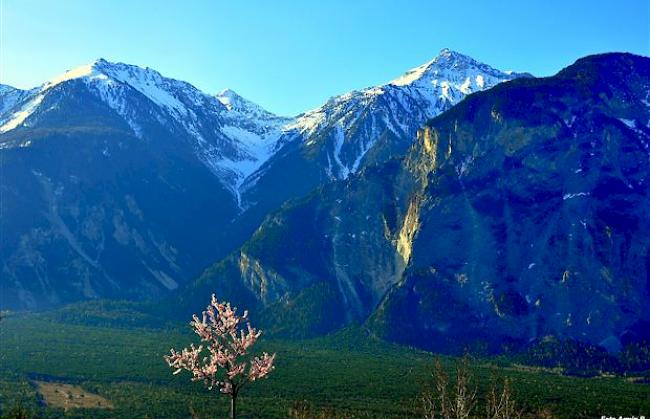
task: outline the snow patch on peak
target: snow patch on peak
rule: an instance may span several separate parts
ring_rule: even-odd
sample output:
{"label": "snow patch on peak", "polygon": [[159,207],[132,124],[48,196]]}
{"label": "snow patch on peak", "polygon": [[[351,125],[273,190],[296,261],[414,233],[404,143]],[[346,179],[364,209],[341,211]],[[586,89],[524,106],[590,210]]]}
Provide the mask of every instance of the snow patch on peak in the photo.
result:
{"label": "snow patch on peak", "polygon": [[469,78],[472,85],[483,87],[488,76],[503,78],[516,77],[514,73],[507,73],[493,68],[485,64],[479,62],[468,56],[446,48],[441,50],[439,54],[431,60],[415,68],[408,71],[403,75],[389,82],[388,85],[399,86],[404,86],[416,84],[436,84],[437,80],[439,85],[441,80],[452,80],[463,83]]}
{"label": "snow patch on peak", "polygon": [[518,73],[506,73],[479,62],[468,56],[448,49],[443,49],[440,54],[428,62],[407,72],[402,76],[388,83],[384,88],[402,96],[417,97],[424,107],[429,117],[433,117],[457,103],[469,94],[492,87],[498,83],[520,77]]}
{"label": "snow patch on peak", "polygon": [[225,89],[214,96],[226,109],[234,114],[239,114],[251,118],[288,122],[289,118],[279,116],[268,111],[259,105],[241,96],[231,89]]}
{"label": "snow patch on peak", "polygon": [[215,97],[229,110],[240,108],[243,106],[244,99],[233,90],[228,88],[219,92]]}
{"label": "snow patch on peak", "polygon": [[42,95],[37,95],[33,100],[29,101],[23,106],[18,110],[10,115],[10,118],[1,122],[3,123],[0,127],[0,133],[4,133],[14,129],[20,125],[31,115],[41,102],[44,96]]}
{"label": "snow patch on peak", "polygon": [[396,86],[401,86],[408,85],[420,79],[431,65],[435,61],[433,60],[428,62],[408,71],[403,75],[389,83]]}
{"label": "snow patch on peak", "polygon": [[396,86],[402,86],[409,85],[419,80],[424,77],[429,73],[437,69],[433,67],[448,66],[451,61],[466,62],[475,61],[469,57],[451,50],[447,48],[443,48],[437,56],[425,63],[419,66],[409,70],[405,74],[387,83]]}
{"label": "snow patch on peak", "polygon": [[100,60],[89,64],[83,65],[67,71],[61,75],[58,76],[45,83],[42,88],[42,90],[46,90],[66,81],[76,79],[89,77],[90,78],[96,77],[106,79],[107,77],[106,75],[101,73],[96,67],[96,63]]}
{"label": "snow patch on peak", "polygon": [[485,80],[483,76],[484,75],[478,75],[475,80],[478,87],[482,89],[485,85]]}

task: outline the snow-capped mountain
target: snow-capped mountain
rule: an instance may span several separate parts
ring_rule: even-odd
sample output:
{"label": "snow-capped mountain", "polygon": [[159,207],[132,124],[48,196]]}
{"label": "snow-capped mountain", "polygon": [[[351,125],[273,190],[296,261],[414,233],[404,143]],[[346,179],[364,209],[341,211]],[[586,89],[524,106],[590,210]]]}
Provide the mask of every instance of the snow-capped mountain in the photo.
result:
{"label": "snow-capped mountain", "polygon": [[[489,88],[499,83],[522,75],[499,71],[456,52],[444,49],[434,59],[409,71],[402,76],[384,85],[354,91],[332,98],[322,106],[293,118],[280,117],[243,98],[229,88],[214,96],[202,92],[187,82],[166,78],[153,69],[98,59],[92,63],[70,70],[34,89],[22,90],[0,85],[0,134],[19,128],[36,127],[39,118],[56,108],[56,104],[42,106],[48,96],[67,83],[81,82],[94,95],[105,103],[123,119],[138,138],[145,136],[143,129],[153,118],[166,129],[182,137],[192,145],[196,154],[233,194],[237,202],[241,205],[241,192],[251,188],[266,171],[256,172],[283,146],[295,140],[305,148],[319,148],[325,159],[318,164],[328,179],[344,179],[366,165],[386,158],[385,151],[403,153],[421,124],[452,106],[470,93]],[[146,113],[136,103],[145,98],[150,108]],[[4,141],[0,147],[10,147],[20,145]],[[383,136],[389,138],[376,147],[375,143]],[[380,151],[380,156],[373,156],[371,150]]]}
{"label": "snow-capped mountain", "polygon": [[[320,107],[300,115],[285,128],[284,136],[292,140],[282,141],[283,149],[265,163],[260,170],[249,177],[242,187],[245,207],[261,205],[267,208],[273,208],[290,198],[304,194],[320,184],[329,180],[344,179],[364,167],[383,162],[392,157],[404,154],[415,138],[416,132],[427,120],[438,115],[451,107],[473,92],[488,89],[502,82],[531,75],[500,71],[460,53],[445,48],[436,57],[424,64],[385,84],[347,93],[332,98]],[[267,196],[265,191],[274,191]],[[296,177],[296,170],[302,176]],[[277,185],[284,185],[278,191]]]}
{"label": "snow-capped mountain", "polygon": [[[327,153],[328,172],[333,178],[343,179],[360,168],[362,160],[385,131],[399,138],[414,138],[415,131],[427,120],[445,111],[471,93],[490,88],[499,83],[522,76],[516,73],[500,71],[467,56],[444,48],[440,54],[428,62],[383,85],[350,92],[332,99],[324,105],[297,118],[294,127],[307,137],[306,145],[314,145],[317,140],[314,135],[325,129],[333,128],[333,141]],[[359,129],[362,135],[356,134]]]}
{"label": "snow-capped mountain", "polygon": [[[149,134],[143,128],[154,120],[165,129],[181,137],[192,145],[197,155],[223,182],[235,195],[243,179],[260,166],[271,154],[282,127],[288,120],[274,115],[230,91],[225,91],[216,96],[208,95],[186,82],[164,77],[155,70],[121,63],[112,63],[100,58],[94,62],[68,71],[37,88],[25,91],[2,85],[0,92],[0,134],[19,128],[36,127],[38,120],[56,108],[56,104],[43,106],[49,96],[57,93],[61,86],[71,83],[80,83],[92,94],[104,102],[125,121],[139,139]],[[136,103],[143,99],[147,102],[144,108]]]}
{"label": "snow-capped mountain", "polygon": [[0,84],[0,148],[3,177],[1,269],[0,306],[31,307],[92,298],[154,298],[172,290],[199,274],[201,269],[230,252],[249,237],[266,215],[288,199],[303,196],[322,184],[350,176],[368,166],[404,153],[414,140],[417,127],[471,93],[518,76],[500,72],[460,54],[443,49],[439,56],[390,83],[337,96],[319,108],[289,119],[275,115],[229,90],[210,96],[186,82],[164,77],[155,70],[101,59],[69,71],[33,89],[22,90]]}
{"label": "snow-capped mountain", "polygon": [[231,250],[230,241],[222,234],[238,213],[237,189],[240,182],[270,155],[286,119],[277,117],[231,92],[209,95],[184,82],[164,77],[152,69],[98,60],[67,72],[34,89],[24,90],[0,85],[0,163],[3,172],[0,229],[3,233],[3,243],[0,247],[0,306],[27,307],[54,305],[76,300],[109,297],[142,299],[158,297],[196,276],[203,267]]}

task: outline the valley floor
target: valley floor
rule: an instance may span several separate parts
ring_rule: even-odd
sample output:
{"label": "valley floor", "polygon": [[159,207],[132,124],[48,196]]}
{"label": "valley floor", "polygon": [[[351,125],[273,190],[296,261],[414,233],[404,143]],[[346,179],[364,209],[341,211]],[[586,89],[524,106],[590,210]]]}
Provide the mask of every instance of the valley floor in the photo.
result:
{"label": "valley floor", "polygon": [[[158,329],[102,327],[67,323],[47,315],[27,314],[4,318],[0,323],[0,417],[18,404],[40,417],[184,418],[195,414],[198,418],[225,417],[229,409],[226,397],[206,391],[200,383],[191,383],[187,375],[173,375],[162,358],[171,347],[180,348],[198,340],[185,328]],[[246,388],[240,399],[240,417],[287,417],[288,410],[304,399],[317,410],[329,410],[336,417],[421,417],[417,397],[427,380],[434,355],[373,340],[357,329],[352,328],[328,337],[306,341],[288,341],[261,340],[262,350],[277,352],[277,368],[268,379]],[[568,418],[650,414],[650,385],[636,382],[631,378],[619,377],[580,378],[563,376],[553,371],[513,366],[502,361],[476,360],[470,365],[481,395],[492,376],[511,378],[517,402],[528,412],[549,411],[555,417]],[[65,408],[46,402],[61,391],[73,401],[85,398],[100,402],[100,407],[90,408],[88,403]],[[450,373],[456,362],[452,357],[441,357],[442,364]],[[42,396],[43,383],[49,383],[50,398]]]}

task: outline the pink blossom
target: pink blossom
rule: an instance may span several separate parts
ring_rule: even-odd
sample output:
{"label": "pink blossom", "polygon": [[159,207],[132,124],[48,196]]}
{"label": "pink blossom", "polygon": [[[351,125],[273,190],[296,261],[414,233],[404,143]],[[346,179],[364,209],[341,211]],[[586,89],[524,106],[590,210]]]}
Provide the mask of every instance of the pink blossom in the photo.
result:
{"label": "pink blossom", "polygon": [[210,390],[216,388],[222,393],[230,395],[232,399],[232,417],[234,417],[235,407],[234,403],[240,389],[247,383],[266,377],[274,368],[274,362],[276,354],[271,355],[265,352],[260,356],[245,360],[249,353],[249,349],[256,343],[262,332],[252,327],[248,319],[248,312],[244,311],[242,316],[236,315],[236,309],[227,302],[219,302],[213,293],[210,304],[202,314],[201,320],[197,315],[193,315],[191,325],[204,344],[197,347],[193,344],[188,348],[182,349],[180,353],[174,349],[170,349],[170,354],[164,357],[170,367],[175,369],[173,374],[177,374],[184,370],[189,371],[192,375],[192,381],[203,381],[205,386]]}
{"label": "pink blossom", "polygon": [[274,368],[273,364],[276,354],[270,355],[265,352],[261,357],[257,357],[251,360],[251,365],[249,370],[248,375],[250,381],[254,381],[257,379],[262,378],[269,374]]}

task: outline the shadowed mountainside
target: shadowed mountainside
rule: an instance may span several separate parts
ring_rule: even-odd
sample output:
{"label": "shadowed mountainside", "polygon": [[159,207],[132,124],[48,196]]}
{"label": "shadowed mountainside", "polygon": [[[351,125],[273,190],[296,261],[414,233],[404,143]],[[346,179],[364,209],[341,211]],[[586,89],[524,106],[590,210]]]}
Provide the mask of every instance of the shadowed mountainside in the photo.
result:
{"label": "shadowed mountainside", "polygon": [[[357,176],[324,187],[270,215],[243,248],[206,271],[202,277],[181,292],[181,305],[189,310],[203,296],[213,292],[249,307],[255,306],[276,333],[295,336],[324,333],[352,322],[366,322],[368,327],[383,338],[426,348],[446,351],[478,346],[493,352],[507,345],[521,346],[549,335],[600,345],[614,351],[632,342],[646,342],[650,312],[646,302],[650,293],[650,229],[648,193],[650,121],[650,59],[628,54],[607,54],[583,58],[551,78],[515,80],[473,95],[427,124],[406,157],[364,170]],[[292,319],[290,327],[282,320]]]}

